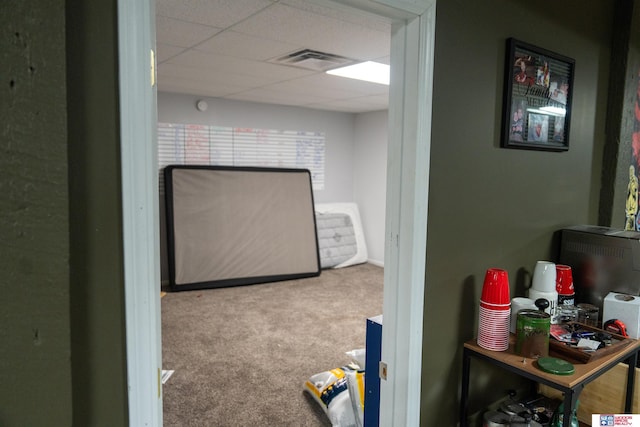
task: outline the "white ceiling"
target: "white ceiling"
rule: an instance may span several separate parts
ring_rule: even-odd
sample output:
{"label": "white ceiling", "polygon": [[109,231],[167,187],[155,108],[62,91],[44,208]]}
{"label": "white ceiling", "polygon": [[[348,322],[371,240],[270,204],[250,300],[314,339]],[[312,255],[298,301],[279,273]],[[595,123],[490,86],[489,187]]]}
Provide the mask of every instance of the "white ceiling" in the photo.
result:
{"label": "white ceiling", "polygon": [[390,24],[378,17],[356,14],[345,8],[328,8],[306,0],[156,0],[156,17],[158,80],[158,90],[201,96],[355,113],[388,109],[388,86],[328,75],[322,72],[268,62],[273,59],[304,49],[309,49],[342,56],[359,61],[372,60],[389,64]]}

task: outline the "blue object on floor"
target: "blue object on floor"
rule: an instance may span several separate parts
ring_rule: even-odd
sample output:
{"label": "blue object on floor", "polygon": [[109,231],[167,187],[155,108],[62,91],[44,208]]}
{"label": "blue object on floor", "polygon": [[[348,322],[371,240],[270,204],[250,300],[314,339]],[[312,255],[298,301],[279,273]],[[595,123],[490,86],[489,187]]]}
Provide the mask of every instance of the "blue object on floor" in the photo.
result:
{"label": "blue object on floor", "polygon": [[364,426],[365,427],[379,427],[380,392],[379,364],[381,359],[382,321],[382,315],[367,319],[366,330],[365,378]]}

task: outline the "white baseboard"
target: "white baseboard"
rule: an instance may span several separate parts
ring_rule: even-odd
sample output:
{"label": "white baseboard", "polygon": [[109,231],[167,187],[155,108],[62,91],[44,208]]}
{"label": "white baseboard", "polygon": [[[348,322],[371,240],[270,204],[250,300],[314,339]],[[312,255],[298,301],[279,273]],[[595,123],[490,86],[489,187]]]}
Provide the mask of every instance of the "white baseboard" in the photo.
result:
{"label": "white baseboard", "polygon": [[381,267],[384,267],[384,262],[382,261],[370,259],[368,259],[367,262],[374,265]]}

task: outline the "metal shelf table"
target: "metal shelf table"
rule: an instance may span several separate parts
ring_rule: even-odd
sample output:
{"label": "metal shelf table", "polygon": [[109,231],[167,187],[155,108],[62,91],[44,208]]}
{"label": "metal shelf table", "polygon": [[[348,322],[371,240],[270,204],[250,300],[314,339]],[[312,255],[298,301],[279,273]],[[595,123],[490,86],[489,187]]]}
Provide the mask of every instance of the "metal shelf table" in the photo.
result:
{"label": "metal shelf table", "polygon": [[[625,412],[629,413],[632,408],[634,389],[635,367],[638,363],[638,355],[640,351],[640,340],[635,340],[617,352],[604,356],[585,364],[574,363],[575,371],[573,375],[556,375],[542,371],[536,365],[535,359],[527,358],[514,353],[515,336],[511,333],[509,349],[501,352],[484,349],[478,345],[476,339],[468,341],[464,344],[463,357],[462,385],[460,407],[460,426],[464,427],[468,426],[468,399],[471,358],[474,357],[538,383],[544,384],[564,393],[564,404],[563,425],[569,426],[573,409],[580,393],[586,385],[621,362],[626,362],[631,367],[628,371],[625,401]],[[551,352],[551,356],[558,357]]]}

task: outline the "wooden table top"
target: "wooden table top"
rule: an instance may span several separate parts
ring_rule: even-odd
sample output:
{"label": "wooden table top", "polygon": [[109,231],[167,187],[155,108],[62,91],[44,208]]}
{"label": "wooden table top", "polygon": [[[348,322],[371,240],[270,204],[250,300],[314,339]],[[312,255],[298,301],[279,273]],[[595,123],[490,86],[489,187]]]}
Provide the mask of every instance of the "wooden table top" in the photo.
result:
{"label": "wooden table top", "polygon": [[[601,357],[593,361],[586,363],[577,363],[571,362],[575,368],[575,372],[570,375],[558,375],[545,372],[538,368],[536,359],[528,358],[515,354],[515,335],[511,334],[509,348],[505,351],[494,351],[485,349],[479,346],[475,338],[466,342],[464,347],[474,352],[515,368],[515,369],[546,380],[559,386],[572,389],[595,373],[611,364],[614,366],[617,362],[622,361],[631,355],[640,350],[640,340],[635,340],[631,339],[632,343],[620,349],[620,351]],[[567,359],[559,355],[555,354],[551,351],[550,356]]]}

